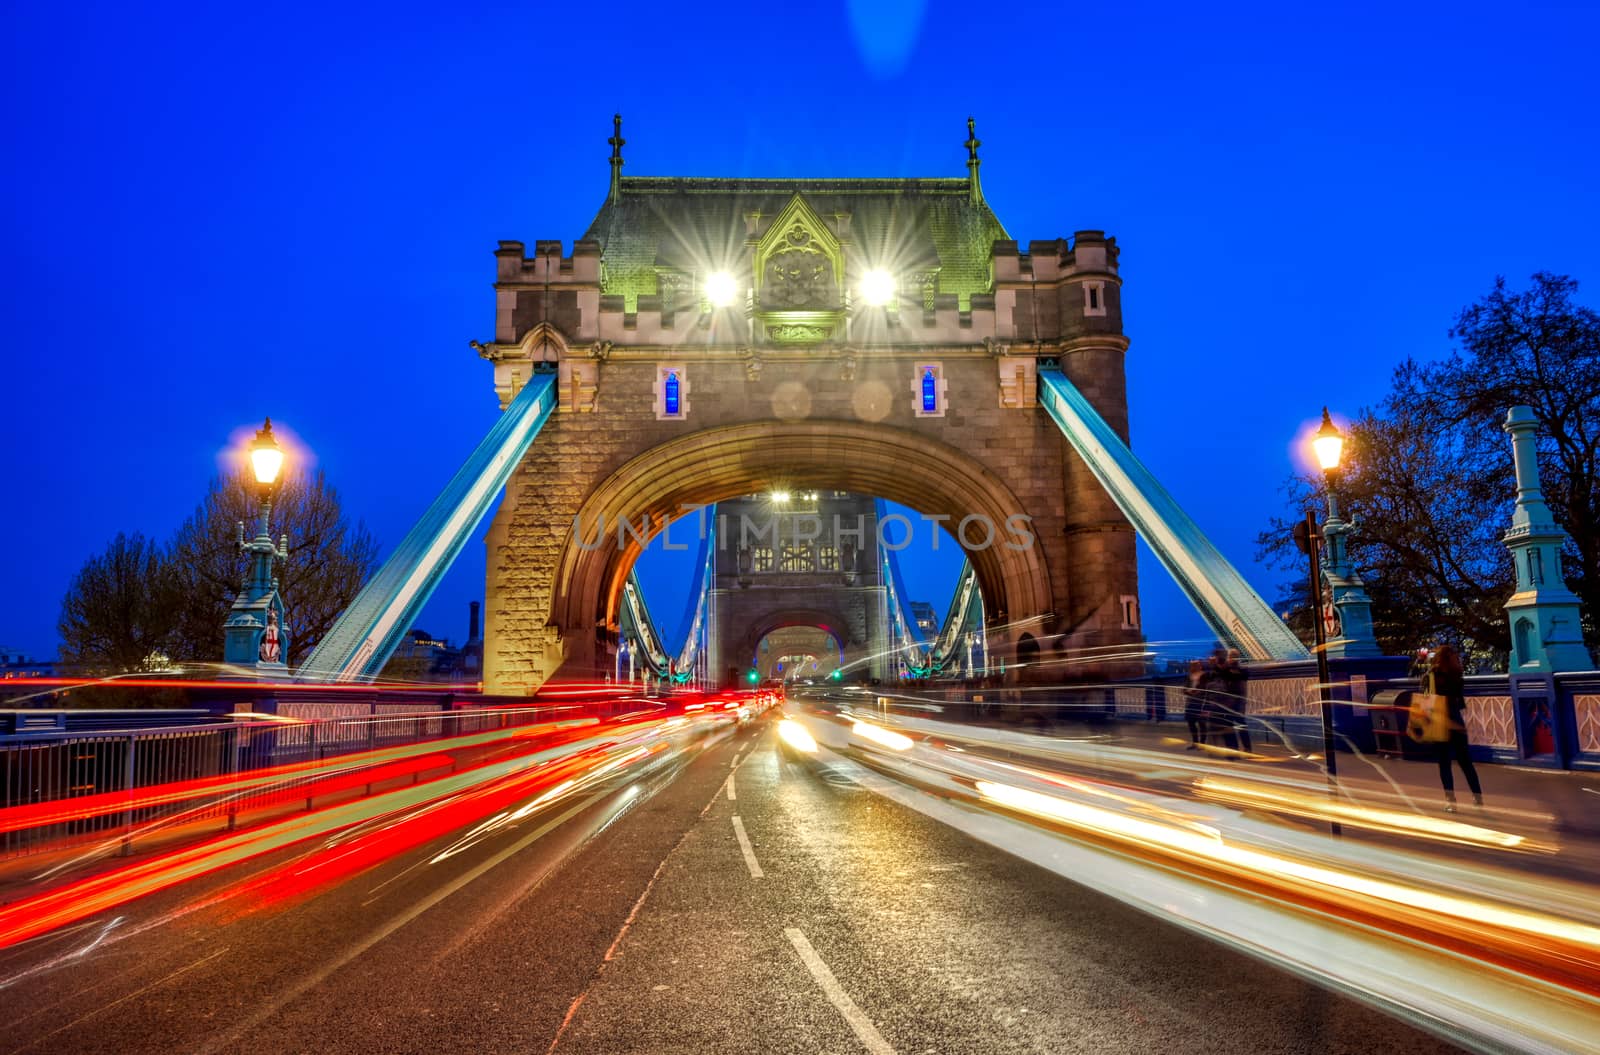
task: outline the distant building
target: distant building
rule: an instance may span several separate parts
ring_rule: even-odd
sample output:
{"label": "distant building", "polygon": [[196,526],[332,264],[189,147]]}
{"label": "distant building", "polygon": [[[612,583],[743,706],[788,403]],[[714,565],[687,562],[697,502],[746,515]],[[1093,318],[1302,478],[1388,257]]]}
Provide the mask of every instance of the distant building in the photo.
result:
{"label": "distant building", "polygon": [[[759,679],[784,676],[777,668],[785,655],[816,656],[819,673],[848,668],[856,677],[886,677],[887,592],[882,580],[875,498],[842,491],[803,491],[795,490],[750,495],[717,503],[718,530],[709,603],[713,618],[709,663],[727,685],[737,684],[753,670]],[[768,637],[788,628],[812,628],[809,644],[781,638],[778,647],[766,644]]]}
{"label": "distant building", "polygon": [[0,678],[8,679],[27,678],[45,678],[57,676],[57,664],[55,660],[41,660],[30,657],[19,650],[0,647]]}
{"label": "distant building", "polygon": [[385,680],[410,681],[477,683],[481,680],[483,644],[480,631],[480,604],[475,601],[470,603],[467,641],[458,649],[446,639],[437,638],[421,628],[413,629],[397,648],[383,672]]}
{"label": "distant building", "polygon": [[931,638],[938,633],[940,626],[936,611],[932,604],[924,601],[912,601],[909,605],[909,610],[913,619],[926,638]]}

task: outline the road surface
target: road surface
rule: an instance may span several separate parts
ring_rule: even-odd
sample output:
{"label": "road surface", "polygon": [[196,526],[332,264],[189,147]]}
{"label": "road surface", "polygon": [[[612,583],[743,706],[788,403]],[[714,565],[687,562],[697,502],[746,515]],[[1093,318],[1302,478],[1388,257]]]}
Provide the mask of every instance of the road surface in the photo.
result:
{"label": "road surface", "polygon": [[[0,953],[7,1019],[0,1051],[50,1053],[474,1052],[649,1053],[1130,1053],[1418,1053],[1456,1050],[1439,1039],[985,844],[862,786],[857,770],[781,753],[773,721],[762,720],[687,752],[649,774],[623,773],[614,782],[494,831],[439,860],[456,832],[331,884],[298,889],[288,850],[197,879]],[[219,898],[250,875],[271,877],[265,896]]]}

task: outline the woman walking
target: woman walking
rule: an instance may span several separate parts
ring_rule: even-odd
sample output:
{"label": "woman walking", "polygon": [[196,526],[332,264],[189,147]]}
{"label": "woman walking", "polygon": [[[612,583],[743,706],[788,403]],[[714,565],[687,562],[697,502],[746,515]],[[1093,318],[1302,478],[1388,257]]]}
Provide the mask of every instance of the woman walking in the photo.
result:
{"label": "woman walking", "polygon": [[1204,665],[1200,659],[1192,659],[1189,663],[1185,695],[1184,715],[1192,742],[1187,746],[1186,750],[1196,750],[1205,743],[1207,732],[1206,726],[1205,673]]}
{"label": "woman walking", "polygon": [[1431,693],[1446,698],[1449,721],[1449,737],[1438,744],[1438,764],[1448,812],[1456,812],[1452,764],[1452,759],[1460,765],[1477,806],[1484,805],[1480,783],[1470,753],[1470,747],[1464,723],[1464,677],[1462,663],[1453,646],[1444,643],[1435,651],[1428,677],[1431,681]]}

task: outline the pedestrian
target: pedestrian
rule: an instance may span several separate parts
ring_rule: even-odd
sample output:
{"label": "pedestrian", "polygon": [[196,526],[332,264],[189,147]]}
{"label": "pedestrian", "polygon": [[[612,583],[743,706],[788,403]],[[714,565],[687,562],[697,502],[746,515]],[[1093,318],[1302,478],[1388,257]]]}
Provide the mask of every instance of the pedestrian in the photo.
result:
{"label": "pedestrian", "polygon": [[1207,732],[1219,735],[1223,746],[1239,752],[1239,743],[1233,709],[1230,703],[1230,678],[1227,668],[1226,650],[1219,645],[1206,667],[1203,679],[1205,702],[1205,723]]}
{"label": "pedestrian", "polygon": [[1484,805],[1481,787],[1470,753],[1470,746],[1464,722],[1465,701],[1464,694],[1464,675],[1461,661],[1452,644],[1442,644],[1434,651],[1425,690],[1445,698],[1449,720],[1449,738],[1438,744],[1438,760],[1441,783],[1445,794],[1447,812],[1456,812],[1452,766],[1452,759],[1461,766],[1477,807]]}
{"label": "pedestrian", "polygon": [[1227,703],[1232,724],[1244,752],[1254,753],[1248,725],[1246,676],[1239,651],[1231,647],[1224,656],[1223,683],[1228,696]]}
{"label": "pedestrian", "polygon": [[1205,674],[1204,663],[1198,659],[1189,660],[1187,679],[1184,691],[1185,697],[1184,715],[1192,741],[1185,750],[1196,750],[1205,744],[1207,733],[1206,725]]}

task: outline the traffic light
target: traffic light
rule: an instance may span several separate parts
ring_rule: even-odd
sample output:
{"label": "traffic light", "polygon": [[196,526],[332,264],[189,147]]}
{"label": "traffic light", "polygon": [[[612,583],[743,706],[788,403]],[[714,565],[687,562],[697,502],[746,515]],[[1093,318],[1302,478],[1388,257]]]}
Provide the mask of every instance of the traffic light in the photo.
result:
{"label": "traffic light", "polygon": [[750,669],[747,675],[748,682],[753,685],[758,683],[759,679],[759,672],[755,669]]}

